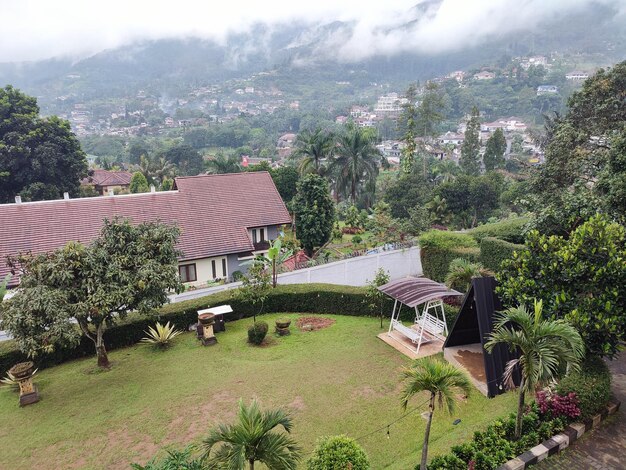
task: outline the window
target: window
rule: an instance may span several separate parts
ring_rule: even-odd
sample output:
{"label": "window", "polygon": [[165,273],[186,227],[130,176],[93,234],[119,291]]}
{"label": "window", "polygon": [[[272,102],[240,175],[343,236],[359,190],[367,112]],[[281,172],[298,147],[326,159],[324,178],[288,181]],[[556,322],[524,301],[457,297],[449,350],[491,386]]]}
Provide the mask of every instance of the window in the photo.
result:
{"label": "window", "polygon": [[192,282],[197,281],[196,268],[196,264],[188,264],[186,265],[179,265],[179,274],[180,278],[183,283]]}
{"label": "window", "polygon": [[257,242],[257,233],[256,229],[252,229],[252,240],[255,245]]}
{"label": "window", "polygon": [[222,277],[225,278],[227,277],[227,271],[226,262],[226,258],[222,258]]}
{"label": "window", "polygon": [[216,261],[214,260],[211,261],[212,269],[212,275],[213,279],[215,279],[217,278],[216,267]]}
{"label": "window", "polygon": [[260,242],[265,241],[265,230],[266,229],[262,228],[258,230],[260,230],[260,240],[259,240]]}
{"label": "window", "polygon": [[255,228],[251,229],[251,232],[252,240],[254,244],[266,241],[267,240],[266,235],[266,228],[264,227],[262,228]]}

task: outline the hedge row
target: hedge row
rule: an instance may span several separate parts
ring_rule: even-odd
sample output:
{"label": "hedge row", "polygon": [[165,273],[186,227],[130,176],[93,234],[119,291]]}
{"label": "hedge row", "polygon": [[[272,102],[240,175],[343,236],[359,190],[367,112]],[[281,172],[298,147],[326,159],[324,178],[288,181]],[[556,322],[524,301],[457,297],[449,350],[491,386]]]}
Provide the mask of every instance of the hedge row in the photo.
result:
{"label": "hedge row", "polygon": [[[378,310],[369,308],[365,296],[365,289],[360,287],[341,286],[325,284],[280,285],[272,290],[265,303],[264,312],[278,313],[283,312],[321,313],[357,316],[378,316]],[[132,314],[107,330],[104,335],[105,344],[108,351],[138,343],[145,335],[145,330],[157,321],[164,323],[168,321],[172,323],[178,328],[186,330],[189,326],[197,321],[197,310],[226,303],[232,305],[233,313],[225,315],[225,320],[230,321],[252,316],[258,308],[238,300],[233,295],[235,291],[229,290],[196,299],[164,305],[154,316],[143,316]],[[36,357],[36,367],[43,368],[77,358],[93,356],[95,352],[93,342],[83,337],[76,348],[58,348],[52,353]],[[4,376],[7,370],[16,363],[27,359],[17,348],[13,341],[0,342],[0,376]],[[383,311],[388,315],[393,305],[391,299],[386,299]]]}
{"label": "hedge row", "polygon": [[525,245],[517,244],[491,237],[485,237],[480,242],[480,253],[479,260],[485,268],[487,268],[495,272],[499,271],[502,261],[512,258],[515,251],[519,251],[526,250]]}
{"label": "hedge row", "polygon": [[476,263],[479,259],[480,253],[477,242],[469,235],[459,233],[433,230],[425,233],[419,239],[422,268],[425,277],[432,279],[439,282],[443,282],[448,272],[449,263],[456,258],[464,258]]}
{"label": "hedge row", "polygon": [[611,394],[611,374],[608,367],[604,361],[599,357],[589,355],[581,366],[581,371],[572,373],[561,379],[557,387],[557,392],[562,395],[566,395],[571,392],[575,392],[579,402],[579,407],[581,411],[581,420],[586,420],[603,411],[610,400]]}
{"label": "hedge row", "polygon": [[531,219],[523,217],[516,218],[507,219],[493,223],[482,225],[467,231],[467,233],[479,242],[483,239],[489,237],[497,238],[503,240],[513,243],[521,244],[524,243],[524,235],[525,227]]}

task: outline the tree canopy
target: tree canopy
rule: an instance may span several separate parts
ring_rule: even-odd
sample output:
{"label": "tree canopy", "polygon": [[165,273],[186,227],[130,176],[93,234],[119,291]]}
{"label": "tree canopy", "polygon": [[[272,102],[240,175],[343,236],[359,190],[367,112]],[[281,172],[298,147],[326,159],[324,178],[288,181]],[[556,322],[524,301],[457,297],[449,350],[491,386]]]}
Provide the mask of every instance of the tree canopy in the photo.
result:
{"label": "tree canopy", "polygon": [[297,236],[307,254],[311,256],[315,248],[324,245],[330,238],[335,218],[335,205],[330,195],[328,182],[323,178],[315,174],[309,174],[300,180],[297,186],[297,193],[293,202],[293,207],[295,214],[295,223]]}

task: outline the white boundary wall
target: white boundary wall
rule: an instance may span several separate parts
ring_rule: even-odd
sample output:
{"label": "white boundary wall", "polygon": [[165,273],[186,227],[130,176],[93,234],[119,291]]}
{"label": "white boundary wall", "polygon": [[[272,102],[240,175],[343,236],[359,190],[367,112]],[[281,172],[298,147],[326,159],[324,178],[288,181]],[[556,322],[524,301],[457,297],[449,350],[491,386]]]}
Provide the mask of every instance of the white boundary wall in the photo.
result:
{"label": "white boundary wall", "polygon": [[[382,268],[389,273],[391,280],[402,278],[410,275],[415,276],[422,276],[422,270],[419,246],[391,251],[382,251],[378,253],[356,257],[309,268],[302,269],[287,273],[279,274],[278,279],[279,284],[327,283],[340,285],[361,286],[366,285],[368,281],[373,279],[377,270]],[[225,290],[236,288],[240,286],[240,281],[223,285],[189,291],[170,297],[172,302],[178,302],[204,296]]]}

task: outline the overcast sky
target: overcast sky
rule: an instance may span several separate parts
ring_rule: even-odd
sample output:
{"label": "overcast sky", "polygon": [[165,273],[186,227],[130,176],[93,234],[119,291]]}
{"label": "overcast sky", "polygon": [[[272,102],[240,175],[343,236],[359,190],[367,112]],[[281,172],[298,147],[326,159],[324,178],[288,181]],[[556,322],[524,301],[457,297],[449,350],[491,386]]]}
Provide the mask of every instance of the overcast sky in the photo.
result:
{"label": "overcast sky", "polygon": [[245,30],[258,21],[276,27],[298,21],[316,24],[338,20],[352,22],[355,26],[351,33],[341,32],[329,38],[325,47],[331,47],[336,57],[347,61],[360,59],[373,54],[391,54],[414,50],[440,52],[458,49],[467,44],[477,44],[504,30],[513,31],[524,29],[563,13],[576,11],[594,3],[616,5],[624,19],[626,0],[494,0],[443,0],[441,6],[427,18],[399,30],[392,28],[406,23],[409,9],[422,0],[310,0],[305,2],[296,0],[24,0],[0,0],[0,62],[33,60],[59,56],[81,57],[139,40],[181,37],[198,37],[222,40],[229,32]]}

